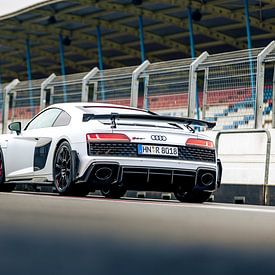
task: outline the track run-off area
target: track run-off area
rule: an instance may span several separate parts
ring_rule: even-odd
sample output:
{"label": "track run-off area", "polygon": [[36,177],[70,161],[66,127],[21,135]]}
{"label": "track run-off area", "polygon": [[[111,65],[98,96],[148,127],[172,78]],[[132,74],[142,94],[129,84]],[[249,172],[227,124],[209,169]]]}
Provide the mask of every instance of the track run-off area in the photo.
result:
{"label": "track run-off area", "polygon": [[174,201],[131,199],[110,200],[94,196],[89,196],[84,198],[70,197],[64,197],[54,194],[19,192],[0,193],[0,274],[157,274],[275,274],[275,207],[210,203],[198,204],[187,204]]}

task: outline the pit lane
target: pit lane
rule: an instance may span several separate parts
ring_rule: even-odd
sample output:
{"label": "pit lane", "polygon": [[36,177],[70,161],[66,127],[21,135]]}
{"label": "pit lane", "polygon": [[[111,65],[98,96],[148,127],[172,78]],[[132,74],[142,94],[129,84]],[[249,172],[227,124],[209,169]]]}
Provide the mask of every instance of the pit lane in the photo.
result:
{"label": "pit lane", "polygon": [[274,252],[275,244],[275,207],[209,203],[199,204],[185,204],[173,201],[124,199],[118,200],[109,200],[95,196],[89,196],[85,198],[62,197],[55,194],[23,192],[0,193],[0,266],[1,274],[184,274],[262,274],[275,274]]}

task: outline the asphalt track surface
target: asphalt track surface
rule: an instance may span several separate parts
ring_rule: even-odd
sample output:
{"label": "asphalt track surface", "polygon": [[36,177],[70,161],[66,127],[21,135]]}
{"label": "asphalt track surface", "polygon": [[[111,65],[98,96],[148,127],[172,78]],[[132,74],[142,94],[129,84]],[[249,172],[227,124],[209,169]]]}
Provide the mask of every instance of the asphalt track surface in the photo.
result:
{"label": "asphalt track surface", "polygon": [[169,201],[132,200],[134,199],[109,200],[96,197],[76,198],[42,194],[18,193],[0,193],[0,274],[25,274],[29,275],[38,274],[156,274],[275,274],[275,207],[267,207],[208,203],[200,204],[186,204]]}

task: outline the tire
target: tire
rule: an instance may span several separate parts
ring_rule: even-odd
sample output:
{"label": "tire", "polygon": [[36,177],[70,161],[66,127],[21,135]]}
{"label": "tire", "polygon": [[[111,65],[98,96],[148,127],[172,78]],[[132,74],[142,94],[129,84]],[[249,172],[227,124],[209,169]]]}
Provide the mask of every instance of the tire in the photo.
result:
{"label": "tire", "polygon": [[209,199],[212,194],[211,192],[204,192],[199,190],[195,190],[187,192],[182,192],[179,189],[175,191],[174,194],[177,200],[181,201],[179,202],[196,203],[201,203],[205,202]]}
{"label": "tire", "polygon": [[73,177],[73,173],[72,169],[73,169],[72,159],[71,146],[67,141],[63,141],[57,149],[55,155],[53,165],[53,171],[54,185],[58,193],[62,195],[78,196],[82,197],[87,195],[90,191],[90,187],[87,183],[83,183],[75,184]]}
{"label": "tire", "polygon": [[89,185],[86,183],[80,183],[78,184],[74,184],[72,187],[71,194],[74,196],[83,197],[88,195],[91,190],[90,189]]}
{"label": "tire", "polygon": [[57,149],[54,157],[53,166],[53,173],[54,185],[58,193],[64,195],[72,195],[72,188],[73,184],[72,173],[72,157],[70,144],[66,141],[63,141]]}
{"label": "tire", "polygon": [[14,190],[15,186],[15,184],[5,184],[5,172],[4,159],[3,154],[1,148],[0,151],[0,192],[10,192]]}
{"label": "tire", "polygon": [[127,191],[125,187],[121,187],[114,185],[107,185],[101,188],[101,194],[107,198],[116,199],[118,199],[122,197],[126,194]]}

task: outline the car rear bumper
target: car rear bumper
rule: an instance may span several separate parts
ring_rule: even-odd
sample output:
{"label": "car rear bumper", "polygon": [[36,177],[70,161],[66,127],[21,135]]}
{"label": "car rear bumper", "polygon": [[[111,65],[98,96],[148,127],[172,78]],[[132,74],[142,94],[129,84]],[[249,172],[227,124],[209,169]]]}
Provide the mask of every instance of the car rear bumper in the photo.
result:
{"label": "car rear bumper", "polygon": [[183,184],[187,190],[199,189],[203,191],[212,192],[217,189],[217,179],[220,177],[217,174],[217,167],[214,165],[210,165],[206,166],[202,164],[190,165],[186,167],[182,164],[177,166],[169,165],[162,163],[162,165],[156,165],[156,161],[151,167],[148,163],[141,165],[133,165],[128,162],[106,161],[100,160],[102,161],[93,161],[87,168],[85,172],[78,180],[80,182],[88,182],[95,189],[100,189],[103,184],[110,184],[125,185],[128,191],[129,190],[160,191],[167,192],[173,192],[176,185]]}

